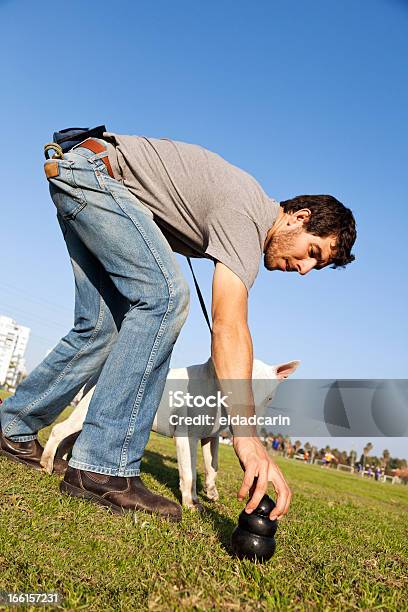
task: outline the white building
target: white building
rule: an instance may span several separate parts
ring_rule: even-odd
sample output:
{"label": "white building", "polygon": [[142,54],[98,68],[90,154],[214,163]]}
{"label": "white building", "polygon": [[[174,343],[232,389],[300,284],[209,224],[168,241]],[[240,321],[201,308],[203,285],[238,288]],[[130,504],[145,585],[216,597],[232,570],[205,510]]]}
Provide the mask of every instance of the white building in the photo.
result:
{"label": "white building", "polygon": [[24,356],[28,341],[30,332],[30,328],[19,325],[9,317],[0,315],[0,386],[7,386],[8,389],[14,390],[22,378],[26,373]]}

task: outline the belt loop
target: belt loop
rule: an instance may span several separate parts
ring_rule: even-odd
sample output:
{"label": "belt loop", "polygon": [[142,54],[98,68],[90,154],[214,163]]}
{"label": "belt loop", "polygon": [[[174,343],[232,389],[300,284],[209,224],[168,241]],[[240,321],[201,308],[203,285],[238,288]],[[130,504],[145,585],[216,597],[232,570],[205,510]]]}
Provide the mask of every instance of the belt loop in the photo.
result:
{"label": "belt loop", "polygon": [[[98,141],[90,138],[81,143],[80,142],[80,147],[86,148],[96,154],[106,151],[108,152],[107,147]],[[110,161],[108,156],[100,158],[106,167],[109,174],[111,178],[114,178],[113,172],[111,166]]]}

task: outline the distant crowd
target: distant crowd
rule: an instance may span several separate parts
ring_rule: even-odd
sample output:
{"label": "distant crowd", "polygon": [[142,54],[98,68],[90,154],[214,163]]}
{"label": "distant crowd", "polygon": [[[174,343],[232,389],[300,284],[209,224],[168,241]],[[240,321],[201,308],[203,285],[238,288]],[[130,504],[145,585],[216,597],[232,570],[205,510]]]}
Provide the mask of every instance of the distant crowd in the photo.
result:
{"label": "distant crowd", "polygon": [[268,451],[290,458],[294,458],[310,464],[317,463],[326,468],[339,466],[355,473],[360,474],[378,481],[383,480],[384,476],[392,476],[397,475],[405,479],[407,464],[406,459],[392,458],[388,450],[384,450],[380,457],[372,455],[373,444],[369,443],[365,446],[359,459],[356,451],[340,451],[336,448],[332,449],[328,446],[319,449],[308,442],[302,444],[300,440],[293,442],[289,436],[268,434],[264,433],[261,437]]}
{"label": "distant crowd", "polygon": [[381,456],[372,455],[373,444],[367,443],[359,458],[356,450],[346,451],[340,451],[336,448],[332,449],[328,446],[319,449],[308,442],[303,443],[299,440],[293,442],[289,436],[275,435],[264,432],[260,436],[269,452],[288,458],[293,458],[311,464],[315,463],[319,464],[324,468],[338,467],[378,481],[383,480],[385,476],[399,476],[403,481],[408,481],[408,468],[406,459],[392,458],[387,449],[383,450]]}

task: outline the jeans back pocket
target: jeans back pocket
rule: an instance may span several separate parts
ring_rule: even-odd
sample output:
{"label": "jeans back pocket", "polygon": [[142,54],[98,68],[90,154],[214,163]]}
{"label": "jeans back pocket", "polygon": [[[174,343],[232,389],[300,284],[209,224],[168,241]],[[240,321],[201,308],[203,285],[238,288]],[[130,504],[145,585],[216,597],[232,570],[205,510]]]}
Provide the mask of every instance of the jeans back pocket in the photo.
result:
{"label": "jeans back pocket", "polygon": [[[76,181],[73,169],[76,161],[63,158],[65,159],[45,163],[45,170],[49,184],[51,197],[59,213],[63,219],[70,220],[74,219],[77,215],[87,204],[83,190],[78,185]],[[47,169],[51,163],[59,165],[57,169],[54,165],[51,170]]]}

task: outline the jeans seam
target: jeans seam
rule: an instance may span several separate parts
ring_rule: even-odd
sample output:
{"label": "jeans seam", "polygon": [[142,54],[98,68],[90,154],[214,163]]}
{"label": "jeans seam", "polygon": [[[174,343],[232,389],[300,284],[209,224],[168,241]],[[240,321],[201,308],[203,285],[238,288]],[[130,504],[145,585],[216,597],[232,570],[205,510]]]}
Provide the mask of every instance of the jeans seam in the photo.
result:
{"label": "jeans seam", "polygon": [[49,387],[45,393],[18,413],[5,429],[4,434],[5,436],[7,431],[9,431],[12,426],[23,417],[35,406],[49,395],[55,387],[65,375],[72,367],[73,363],[92,345],[101,328],[104,319],[105,311],[101,293],[102,285],[102,276],[100,276],[99,289],[100,300],[98,317],[97,322],[90,338],[86,344],[77,352],[56,379],[53,385]]}
{"label": "jeans seam", "polygon": [[73,169],[74,161],[69,161],[69,172],[72,183],[78,195],[79,203],[70,214],[64,217],[67,220],[72,219],[73,221],[77,215],[87,204],[85,196],[82,190],[78,185],[75,179],[74,173]]}
{"label": "jeans seam", "polygon": [[121,452],[121,457],[119,467],[120,471],[125,467],[128,459],[127,454],[128,449],[131,438],[134,432],[134,425],[139,413],[140,405],[143,399],[148,380],[154,365],[154,360],[157,354],[159,345],[167,324],[168,315],[171,311],[173,307],[173,299],[174,295],[173,286],[164,270],[162,262],[158,253],[153,247],[142,229],[137,222],[128,215],[140,232],[151,251],[166,281],[169,293],[169,297],[166,311],[163,316],[144,372],[142,378],[136,398],[131,411],[127,430]]}
{"label": "jeans seam", "polygon": [[19,436],[13,436],[12,441],[13,442],[22,442],[31,441],[37,439],[37,434],[31,434],[33,435]]}
{"label": "jeans seam", "polygon": [[[105,474],[109,476],[118,476],[117,472],[120,471],[120,468],[107,468],[102,466],[98,466],[75,460],[71,459],[69,462],[70,467],[82,470]],[[135,468],[129,471],[132,473],[126,473],[125,477],[140,476],[140,468]]]}
{"label": "jeans seam", "polygon": [[154,360],[157,354],[160,341],[166,328],[167,318],[168,313],[171,311],[172,304],[172,300],[169,300],[168,307],[164,314],[151,351],[139,388],[131,413],[125,438],[122,448],[121,453],[120,469],[126,466],[127,460],[127,453],[130,441],[131,438],[134,432],[134,425],[139,413],[140,405],[142,401],[148,380],[154,365]]}
{"label": "jeans seam", "polygon": [[[96,179],[101,189],[110,193],[111,194],[110,190],[108,190],[103,176],[104,172],[105,166],[101,158],[97,155],[89,157],[87,156],[82,156],[90,163],[95,175]],[[100,163],[97,161],[100,160]]]}
{"label": "jeans seam", "polygon": [[174,289],[170,279],[166,272],[162,262],[160,256],[146,235],[143,229],[135,219],[123,207],[120,199],[107,186],[107,190],[111,195],[121,209],[137,228],[142,237],[152,254],[161,271],[166,282],[169,294],[169,299],[166,311],[163,316],[144,372],[142,378],[137,395],[132,408],[125,437],[120,454],[119,470],[125,467],[127,462],[127,453],[131,437],[134,432],[134,424],[138,416],[141,402],[145,391],[146,385],[154,364],[154,359],[157,354],[159,344],[165,330],[168,316],[173,307]]}

